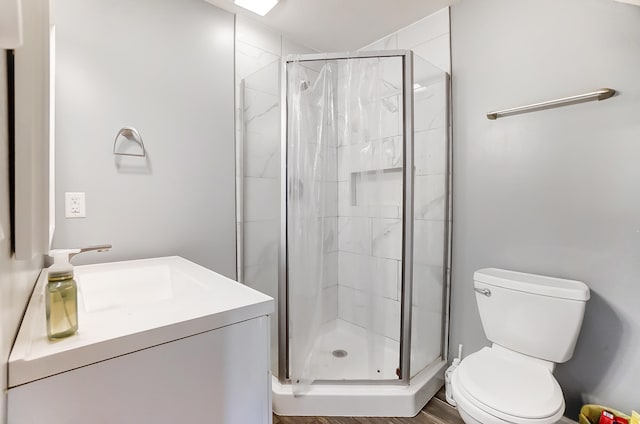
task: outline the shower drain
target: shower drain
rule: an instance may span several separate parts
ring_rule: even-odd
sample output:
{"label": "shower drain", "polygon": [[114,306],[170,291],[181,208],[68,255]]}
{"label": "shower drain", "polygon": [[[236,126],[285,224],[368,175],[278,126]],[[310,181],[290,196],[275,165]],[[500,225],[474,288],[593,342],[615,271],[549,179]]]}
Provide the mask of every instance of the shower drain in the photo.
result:
{"label": "shower drain", "polygon": [[332,352],[332,355],[337,358],[343,358],[347,356],[348,354],[349,353],[345,350],[341,349],[337,349]]}

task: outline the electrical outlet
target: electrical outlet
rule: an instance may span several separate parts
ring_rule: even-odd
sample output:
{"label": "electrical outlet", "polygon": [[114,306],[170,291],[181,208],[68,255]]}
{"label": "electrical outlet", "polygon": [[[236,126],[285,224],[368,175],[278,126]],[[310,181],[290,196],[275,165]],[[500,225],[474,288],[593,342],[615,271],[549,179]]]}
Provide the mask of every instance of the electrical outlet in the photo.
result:
{"label": "electrical outlet", "polygon": [[65,218],[82,218],[86,217],[86,211],[85,192],[65,192]]}

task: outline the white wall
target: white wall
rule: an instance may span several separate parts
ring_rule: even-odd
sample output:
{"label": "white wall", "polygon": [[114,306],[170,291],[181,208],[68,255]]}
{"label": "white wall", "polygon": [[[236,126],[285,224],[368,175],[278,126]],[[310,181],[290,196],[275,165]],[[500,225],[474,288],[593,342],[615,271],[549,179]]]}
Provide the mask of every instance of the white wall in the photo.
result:
{"label": "white wall", "polygon": [[385,50],[408,49],[413,50],[415,55],[419,56],[446,72],[450,73],[451,65],[449,17],[450,13],[449,8],[447,7],[412,24],[379,40],[358,50]]}
{"label": "white wall", "polygon": [[[466,355],[489,343],[482,330],[472,288],[472,272],[483,267],[498,267],[586,281],[593,293],[587,306],[584,324],[573,359],[557,368],[556,374],[567,399],[567,415],[575,419],[581,402],[603,403],[624,411],[640,408],[638,384],[640,377],[640,316],[637,305],[640,294],[640,197],[637,192],[640,179],[640,121],[638,113],[640,101],[640,8],[608,0],[534,0],[528,1],[490,0],[458,2],[451,9],[453,88],[454,149],[452,347],[464,342]],[[489,111],[591,91],[606,86],[620,91],[619,95],[606,101],[582,104],[490,121],[484,115]]]}
{"label": "white wall", "polygon": [[[234,40],[233,15],[199,0],[146,0],[133,2],[124,0],[91,0],[81,2],[58,0],[55,7],[56,43],[56,214],[55,247],[77,247],[101,243],[114,244],[111,253],[80,256],[77,262],[108,261],[168,255],[179,255],[230,277],[235,277],[234,109]],[[142,134],[147,152],[147,158],[117,158],[111,153],[115,136],[122,126],[135,126]],[[83,219],[64,219],[64,195],[66,191],[86,192],[87,217]]]}

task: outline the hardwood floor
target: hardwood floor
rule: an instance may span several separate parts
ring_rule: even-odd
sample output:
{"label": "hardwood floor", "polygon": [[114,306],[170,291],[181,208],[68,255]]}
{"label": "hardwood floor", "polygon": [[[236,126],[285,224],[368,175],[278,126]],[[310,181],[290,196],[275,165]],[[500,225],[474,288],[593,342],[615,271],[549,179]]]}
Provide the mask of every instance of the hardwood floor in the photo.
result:
{"label": "hardwood floor", "polygon": [[416,417],[408,418],[385,418],[363,417],[285,417],[273,416],[273,424],[464,424],[456,409],[451,406],[445,401],[443,389],[420,411]]}

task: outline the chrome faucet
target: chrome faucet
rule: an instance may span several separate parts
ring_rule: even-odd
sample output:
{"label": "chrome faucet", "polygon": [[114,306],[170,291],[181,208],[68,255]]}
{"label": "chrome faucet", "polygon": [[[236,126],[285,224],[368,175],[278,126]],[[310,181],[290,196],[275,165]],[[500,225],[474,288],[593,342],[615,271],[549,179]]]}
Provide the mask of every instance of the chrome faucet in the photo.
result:
{"label": "chrome faucet", "polygon": [[102,245],[98,245],[90,246],[78,249],[74,249],[73,253],[69,253],[69,262],[75,256],[79,254],[91,251],[104,252],[108,251],[112,248],[112,244],[104,244]]}

